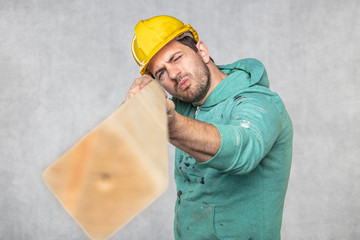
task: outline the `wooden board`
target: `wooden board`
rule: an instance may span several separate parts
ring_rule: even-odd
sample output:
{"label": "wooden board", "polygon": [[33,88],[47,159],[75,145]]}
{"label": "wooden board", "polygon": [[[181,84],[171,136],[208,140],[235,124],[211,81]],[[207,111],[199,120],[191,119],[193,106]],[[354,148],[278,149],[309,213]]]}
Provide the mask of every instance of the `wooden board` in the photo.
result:
{"label": "wooden board", "polygon": [[124,103],[109,117],[87,135],[68,152],[43,172],[43,178],[50,189],[68,212],[78,223],[91,239],[105,239],[113,234],[144,209],[164,192],[168,185],[167,148],[167,138],[168,140],[166,110],[164,92],[158,83],[153,81],[132,98]]}

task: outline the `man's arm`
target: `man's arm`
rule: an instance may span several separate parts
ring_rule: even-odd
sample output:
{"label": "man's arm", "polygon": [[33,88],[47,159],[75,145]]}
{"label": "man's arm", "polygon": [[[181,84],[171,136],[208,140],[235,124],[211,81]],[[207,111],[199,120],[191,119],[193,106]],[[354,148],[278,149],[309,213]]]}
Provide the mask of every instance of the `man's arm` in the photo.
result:
{"label": "man's arm", "polygon": [[[206,123],[189,118],[180,114],[175,111],[175,106],[172,100],[168,99],[166,100],[167,107],[168,122],[169,134],[169,139],[171,144],[187,153],[199,162],[205,162],[214,156],[220,148],[221,142],[220,134],[216,127],[211,124]],[[154,79],[148,75],[144,75],[135,79],[128,92],[126,98],[128,100]]]}
{"label": "man's arm", "polygon": [[195,159],[200,162],[205,162],[214,156],[218,151],[220,147],[221,143],[221,138],[220,134],[218,130],[214,125],[202,122],[182,115],[176,112],[174,102],[168,99],[167,100],[167,106],[168,122],[170,143],[187,153]]}

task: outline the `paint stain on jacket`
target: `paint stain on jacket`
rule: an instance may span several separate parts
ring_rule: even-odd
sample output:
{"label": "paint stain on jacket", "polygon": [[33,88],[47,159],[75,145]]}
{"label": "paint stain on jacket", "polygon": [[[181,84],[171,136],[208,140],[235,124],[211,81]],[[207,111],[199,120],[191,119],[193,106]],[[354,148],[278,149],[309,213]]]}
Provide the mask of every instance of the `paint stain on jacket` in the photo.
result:
{"label": "paint stain on jacket", "polygon": [[242,96],[243,95],[236,95],[234,98],[234,102],[237,101],[238,101],[236,105],[237,106],[241,104],[243,102],[241,101],[240,100],[246,97]]}

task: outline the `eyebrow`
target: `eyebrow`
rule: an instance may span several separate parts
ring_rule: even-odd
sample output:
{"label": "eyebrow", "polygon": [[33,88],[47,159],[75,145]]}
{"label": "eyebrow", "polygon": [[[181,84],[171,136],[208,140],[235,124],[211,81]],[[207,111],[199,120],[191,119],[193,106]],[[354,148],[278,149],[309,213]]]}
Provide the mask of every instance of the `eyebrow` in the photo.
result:
{"label": "eyebrow", "polygon": [[172,62],[175,57],[175,55],[179,53],[180,51],[176,52],[170,57],[170,59],[166,62]]}

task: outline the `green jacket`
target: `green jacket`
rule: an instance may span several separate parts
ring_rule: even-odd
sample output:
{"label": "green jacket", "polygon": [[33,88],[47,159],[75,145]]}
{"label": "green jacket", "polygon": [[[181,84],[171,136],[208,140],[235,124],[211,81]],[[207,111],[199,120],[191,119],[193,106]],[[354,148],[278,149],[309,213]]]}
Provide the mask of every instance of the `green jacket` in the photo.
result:
{"label": "green jacket", "polygon": [[176,202],[174,228],[175,238],[187,240],[216,239],[256,240],[267,239],[272,240],[281,239],[280,234],[284,200],[288,183],[291,165],[293,132],[291,120],[280,97],[275,93],[269,90],[269,84],[265,68],[262,63],[255,59],[244,59],[229,65],[218,66],[220,70],[228,75],[212,92],[201,107],[174,99],[177,113],[205,122],[213,124],[219,130],[221,137],[221,147],[216,155],[205,163],[198,162],[183,151],[176,149],[175,166],[175,178],[178,194],[178,198]]}

